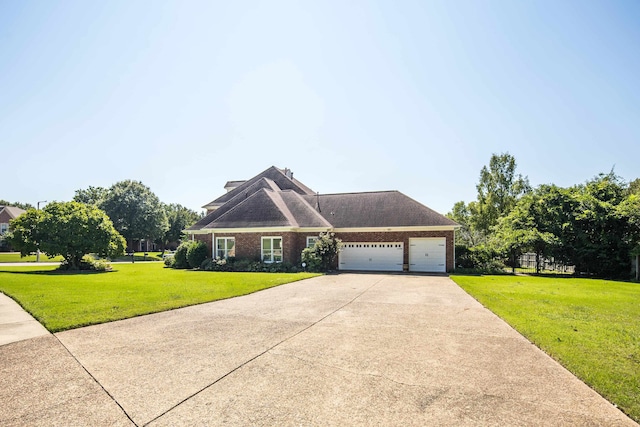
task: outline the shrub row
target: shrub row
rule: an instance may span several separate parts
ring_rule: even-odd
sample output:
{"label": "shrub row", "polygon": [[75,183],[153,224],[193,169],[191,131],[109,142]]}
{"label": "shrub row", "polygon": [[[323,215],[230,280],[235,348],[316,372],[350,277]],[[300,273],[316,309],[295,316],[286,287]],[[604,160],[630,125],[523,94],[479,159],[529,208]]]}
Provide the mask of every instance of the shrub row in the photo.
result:
{"label": "shrub row", "polygon": [[265,263],[260,261],[247,259],[236,259],[232,257],[226,259],[214,258],[216,259],[207,258],[200,265],[200,270],[211,271],[240,272],[263,272],[286,273],[293,273],[303,271],[301,267],[286,262],[276,263]]}

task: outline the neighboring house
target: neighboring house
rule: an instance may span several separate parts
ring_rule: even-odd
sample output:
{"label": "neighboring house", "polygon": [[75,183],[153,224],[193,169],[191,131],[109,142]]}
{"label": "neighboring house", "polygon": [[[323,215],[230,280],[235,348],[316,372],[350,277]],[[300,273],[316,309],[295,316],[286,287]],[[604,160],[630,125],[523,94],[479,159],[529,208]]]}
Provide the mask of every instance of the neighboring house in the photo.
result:
{"label": "neighboring house", "polygon": [[[11,206],[0,206],[0,236],[4,235],[9,229],[9,221],[17,217],[26,212],[26,211],[20,208]],[[4,241],[0,241],[0,250],[6,250],[10,249],[5,243]]]}
{"label": "neighboring house", "polygon": [[332,231],[344,244],[336,266],[341,270],[441,272],[454,271],[454,234],[458,224],[397,191],[388,191],[330,194],[317,194],[293,177],[292,171],[272,167],[246,181],[229,181],[225,187],[228,192],[204,206],[208,213],[204,218],[184,231],[195,239],[205,241],[213,256],[258,259],[268,262],[281,262],[300,263],[302,249],[311,245],[320,232]]}

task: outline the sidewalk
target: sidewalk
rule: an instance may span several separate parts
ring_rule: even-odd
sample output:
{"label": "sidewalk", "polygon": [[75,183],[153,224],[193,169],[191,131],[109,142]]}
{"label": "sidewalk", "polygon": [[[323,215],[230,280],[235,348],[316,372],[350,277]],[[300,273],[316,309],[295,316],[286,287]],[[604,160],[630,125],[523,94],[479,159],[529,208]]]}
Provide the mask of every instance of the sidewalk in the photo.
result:
{"label": "sidewalk", "polygon": [[49,334],[47,330],[18,304],[14,300],[0,292],[0,346],[15,342]]}

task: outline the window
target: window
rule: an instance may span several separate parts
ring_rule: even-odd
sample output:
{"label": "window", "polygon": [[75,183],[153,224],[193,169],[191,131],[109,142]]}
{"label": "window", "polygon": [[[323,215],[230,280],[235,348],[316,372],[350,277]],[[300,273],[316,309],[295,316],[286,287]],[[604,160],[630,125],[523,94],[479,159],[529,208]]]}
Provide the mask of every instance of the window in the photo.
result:
{"label": "window", "polygon": [[306,247],[308,248],[313,247],[318,238],[317,236],[308,236],[306,239]]}
{"label": "window", "polygon": [[269,263],[274,262],[282,262],[282,237],[262,237],[262,258],[263,262]]}
{"label": "window", "polygon": [[5,234],[8,230],[8,223],[0,223],[0,235]]}
{"label": "window", "polygon": [[216,257],[223,259],[226,259],[230,257],[235,257],[235,237],[221,237],[216,239]]}

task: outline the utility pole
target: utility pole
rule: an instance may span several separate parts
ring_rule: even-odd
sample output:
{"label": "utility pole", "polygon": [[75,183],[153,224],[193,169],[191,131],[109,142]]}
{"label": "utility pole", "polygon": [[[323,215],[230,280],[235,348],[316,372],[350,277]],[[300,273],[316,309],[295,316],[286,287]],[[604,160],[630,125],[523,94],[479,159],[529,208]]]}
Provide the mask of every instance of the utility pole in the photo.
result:
{"label": "utility pole", "polygon": [[[35,242],[37,243],[36,262],[40,262],[40,257],[39,242]],[[40,203],[45,203],[48,201],[44,200],[46,201],[38,201],[37,204],[37,209],[39,212],[40,208]]]}

